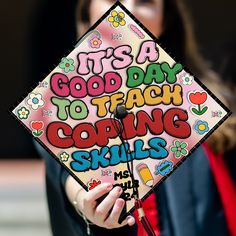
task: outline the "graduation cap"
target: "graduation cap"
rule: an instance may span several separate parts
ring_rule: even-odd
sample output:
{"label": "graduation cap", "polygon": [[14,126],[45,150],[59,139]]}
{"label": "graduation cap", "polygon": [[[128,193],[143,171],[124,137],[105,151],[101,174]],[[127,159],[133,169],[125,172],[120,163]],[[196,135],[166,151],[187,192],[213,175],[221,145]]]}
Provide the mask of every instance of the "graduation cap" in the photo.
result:
{"label": "graduation cap", "polygon": [[182,65],[174,60],[160,45],[158,40],[118,1],[89,30],[78,42],[70,54],[63,58],[58,66],[21,102],[13,109],[13,114],[52,155],[87,191],[104,182],[111,182],[114,186],[118,185],[123,188],[123,197],[126,202],[121,218],[124,219],[135,207],[139,208],[141,203],[139,199],[143,200],[164,180],[230,115],[230,111],[207,88]]}

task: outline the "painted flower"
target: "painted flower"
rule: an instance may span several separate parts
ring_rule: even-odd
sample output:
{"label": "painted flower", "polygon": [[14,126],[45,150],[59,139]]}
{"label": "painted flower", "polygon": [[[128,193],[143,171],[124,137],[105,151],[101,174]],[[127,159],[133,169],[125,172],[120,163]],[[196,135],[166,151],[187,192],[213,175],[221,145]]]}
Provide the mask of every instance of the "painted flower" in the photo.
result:
{"label": "painted flower", "polygon": [[32,134],[36,137],[40,137],[43,133],[44,131],[42,130],[44,126],[44,125],[43,121],[32,121],[31,124]]}
{"label": "painted flower", "polygon": [[88,190],[92,190],[93,189],[100,184],[101,184],[101,181],[96,179],[91,179],[91,180],[88,184]]}
{"label": "painted flower", "polygon": [[183,76],[182,76],[181,80],[182,78],[182,83],[185,85],[191,85],[194,79],[192,75],[191,77],[191,75],[187,73]]}
{"label": "painted flower", "polygon": [[102,43],[102,41],[97,37],[95,37],[89,41],[91,47],[94,48],[100,48],[100,46]]}
{"label": "painted flower", "polygon": [[206,102],[207,98],[207,93],[203,91],[201,92],[190,92],[189,95],[189,99],[191,103],[196,105],[200,105]]}
{"label": "painted flower", "polygon": [[124,21],[125,15],[123,12],[118,12],[114,10],[114,11],[111,12],[111,16],[108,17],[108,21],[113,25],[113,27],[117,28],[119,26],[124,26],[126,23],[125,19]]}
{"label": "painted flower", "polygon": [[44,123],[41,121],[35,121],[31,122],[31,128],[35,130],[40,130],[44,127]]}
{"label": "painted flower", "polygon": [[43,106],[44,104],[44,100],[43,102],[42,95],[39,93],[34,93],[32,92],[29,96],[29,97],[26,102],[27,102],[27,103],[33,110],[37,110],[38,108]]}
{"label": "painted flower", "polygon": [[69,158],[70,155],[66,152],[62,152],[59,156],[61,161],[63,162],[67,162]]}
{"label": "painted flower", "polygon": [[59,65],[60,68],[64,70],[64,72],[69,73],[67,72],[73,71],[75,70],[74,61],[73,59],[69,59],[64,57],[63,59],[62,57],[61,63]]}
{"label": "painted flower", "polygon": [[209,131],[209,127],[207,122],[205,121],[199,120],[195,123],[194,128],[194,129],[198,134],[203,135],[203,134],[208,132]]}
{"label": "painted flower", "polygon": [[205,103],[207,99],[207,93],[204,91],[200,92],[198,91],[196,92],[191,92],[188,94],[189,100],[191,103],[197,106],[197,109],[196,107],[192,107],[191,110],[194,114],[199,115],[203,115],[208,109],[208,107],[206,106],[200,106]]}
{"label": "painted flower", "polygon": [[180,142],[179,140],[175,140],[174,144],[170,149],[175,155],[176,158],[180,158],[182,156],[180,155],[186,156],[188,154],[188,150],[186,149],[188,145],[186,142]]}
{"label": "painted flower", "polygon": [[23,107],[17,110],[17,114],[19,119],[27,119],[29,116],[30,112],[27,108]]}

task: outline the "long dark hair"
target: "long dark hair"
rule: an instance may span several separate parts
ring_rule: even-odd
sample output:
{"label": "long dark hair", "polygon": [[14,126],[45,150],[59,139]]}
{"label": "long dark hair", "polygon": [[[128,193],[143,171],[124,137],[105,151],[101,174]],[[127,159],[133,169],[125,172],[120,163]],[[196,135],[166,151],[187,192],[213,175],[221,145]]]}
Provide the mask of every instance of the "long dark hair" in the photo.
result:
{"label": "long dark hair", "polygon": [[[233,106],[232,99],[230,92],[223,84],[216,73],[211,70],[208,65],[199,52],[193,29],[192,21],[187,8],[183,0],[163,0],[164,9],[163,30],[162,34],[159,38],[162,46],[171,56],[191,70],[191,72],[201,80],[228,106]],[[234,116],[232,116],[207,140],[216,153],[222,153],[234,146],[236,142],[234,138],[236,131],[236,120]],[[88,29],[90,25],[89,8],[90,8],[91,0],[80,0],[77,12],[78,14],[77,19],[80,27],[84,26]]]}

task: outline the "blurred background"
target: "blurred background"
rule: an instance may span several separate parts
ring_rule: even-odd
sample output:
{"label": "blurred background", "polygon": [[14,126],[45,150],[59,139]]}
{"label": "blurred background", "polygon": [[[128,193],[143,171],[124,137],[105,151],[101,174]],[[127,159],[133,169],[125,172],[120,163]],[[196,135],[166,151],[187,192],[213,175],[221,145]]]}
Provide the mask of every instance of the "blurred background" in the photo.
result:
{"label": "blurred background", "polygon": [[[0,60],[1,69],[0,104],[1,113],[0,122],[3,133],[0,146],[0,232],[0,236],[22,235],[26,236],[31,235],[51,235],[49,225],[44,184],[44,165],[35,151],[30,134],[11,117],[8,111],[19,100],[33,87],[49,73],[60,60],[62,56],[66,55],[76,42],[75,27],[75,18],[70,9],[75,9],[76,0],[20,0],[12,0],[10,1],[1,1],[0,16],[1,41],[0,46],[1,55]],[[195,31],[202,53],[211,64],[214,70],[220,74],[223,80],[233,81],[236,74],[235,58],[236,44],[235,12],[236,6],[236,1],[232,0],[223,1],[217,0],[187,0],[195,26]],[[43,58],[45,62],[40,71],[37,63]]]}

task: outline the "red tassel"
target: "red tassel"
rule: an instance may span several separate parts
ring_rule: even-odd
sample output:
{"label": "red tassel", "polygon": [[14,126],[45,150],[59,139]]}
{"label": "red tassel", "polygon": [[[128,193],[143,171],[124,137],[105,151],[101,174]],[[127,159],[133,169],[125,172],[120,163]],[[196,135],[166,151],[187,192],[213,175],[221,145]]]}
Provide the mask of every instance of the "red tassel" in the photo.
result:
{"label": "red tassel", "polygon": [[144,211],[142,207],[142,200],[138,199],[136,199],[135,202],[135,208],[138,212],[139,219],[148,235],[149,236],[156,236],[156,235],[148,219],[145,215]]}

